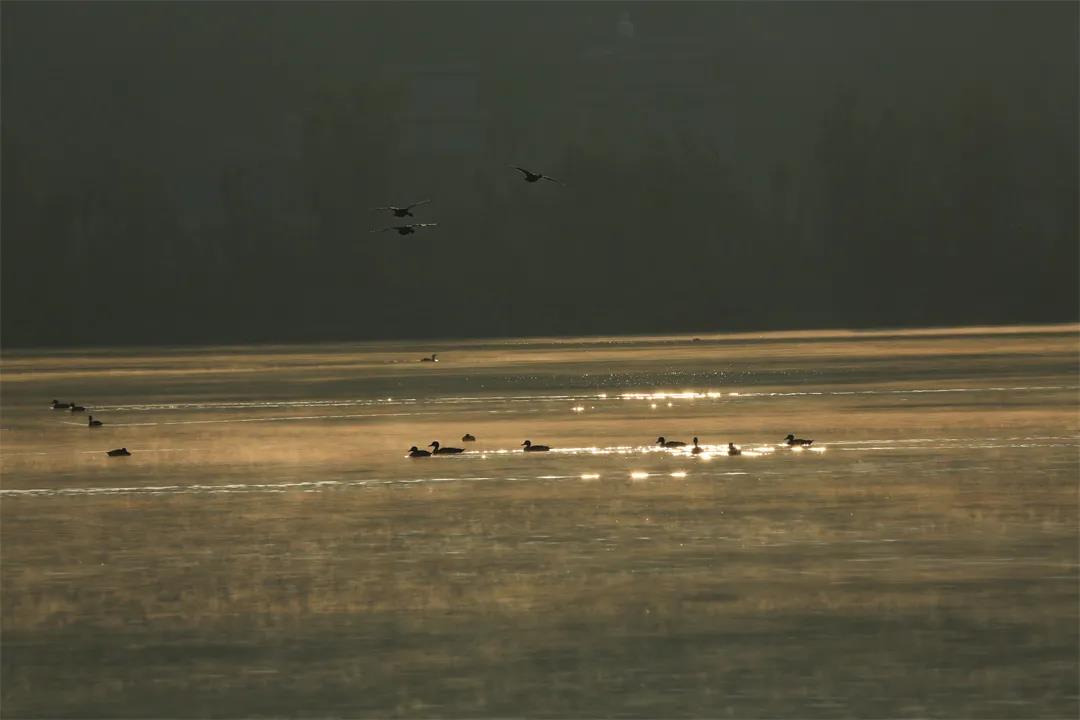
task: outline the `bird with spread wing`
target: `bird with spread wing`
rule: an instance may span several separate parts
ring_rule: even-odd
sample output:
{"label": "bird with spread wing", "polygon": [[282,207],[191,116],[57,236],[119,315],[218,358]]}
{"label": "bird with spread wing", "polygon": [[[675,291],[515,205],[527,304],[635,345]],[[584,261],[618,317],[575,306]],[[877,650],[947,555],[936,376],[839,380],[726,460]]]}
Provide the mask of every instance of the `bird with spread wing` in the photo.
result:
{"label": "bird with spread wing", "polygon": [[418,223],[414,224],[392,226],[371,230],[372,233],[388,231],[392,230],[403,236],[412,234],[416,232],[420,229],[437,226],[437,223]]}
{"label": "bird with spread wing", "polygon": [[523,173],[525,182],[534,183],[542,179],[555,183],[561,186],[565,186],[565,184],[558,180],[542,173],[537,173],[518,166],[508,166]]}
{"label": "bird with spread wing", "polygon": [[388,206],[373,208],[373,210],[386,210],[392,212],[395,217],[414,217],[412,209],[431,202],[429,198],[406,206]]}

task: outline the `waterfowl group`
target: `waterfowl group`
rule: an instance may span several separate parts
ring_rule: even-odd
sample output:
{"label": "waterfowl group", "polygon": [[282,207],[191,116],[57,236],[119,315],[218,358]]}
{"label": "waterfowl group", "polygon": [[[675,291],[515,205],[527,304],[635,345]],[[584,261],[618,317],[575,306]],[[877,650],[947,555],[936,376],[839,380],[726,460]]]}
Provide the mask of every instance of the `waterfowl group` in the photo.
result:
{"label": "waterfowl group", "polygon": [[[696,455],[706,452],[705,448],[699,446],[699,437],[694,437],[692,440],[693,446],[691,450],[691,454]],[[732,456],[741,455],[741,450],[732,443],[728,443],[728,448],[727,455]],[[664,438],[660,437],[657,442],[665,447],[678,447],[685,444],[679,442],[676,446],[669,443],[663,443]]]}
{"label": "waterfowl group", "polygon": [[[416,208],[431,202],[430,198],[403,206],[388,205],[372,208],[373,211],[387,211],[397,218],[411,218],[415,217],[412,211]],[[435,227],[438,223],[412,223],[408,224],[396,225],[370,230],[371,233],[379,233],[389,231],[397,232],[401,236],[411,235],[421,229]],[[521,172],[526,183],[536,183],[543,179],[564,187],[562,182],[541,172],[535,172],[523,167],[510,165],[510,167]]]}
{"label": "waterfowl group", "polygon": [[[401,236],[409,235],[425,228],[436,227],[438,223],[413,223],[409,224],[397,225],[371,230],[370,233],[383,232],[392,230],[396,232]],[[396,218],[415,217],[412,212],[413,209],[431,202],[428,198],[405,206],[384,206],[372,209],[375,210],[383,210],[391,212]]]}
{"label": "waterfowl group", "polygon": [[[444,447],[437,441],[432,441],[429,445],[431,451],[421,449],[416,446],[409,447],[408,458],[428,457],[435,455],[455,455],[465,452],[463,448]],[[784,439],[784,446],[791,448],[808,448],[814,443],[813,439],[798,438],[793,434],[788,434]],[[55,399],[51,403],[51,409],[67,409],[73,412],[84,412],[86,408],[75,403],[62,403]],[[673,449],[685,447],[687,443],[677,440],[668,440],[663,436],[659,436],[655,443],[666,449]],[[526,439],[521,445],[523,452],[546,452],[551,450],[551,446],[533,444],[531,440]],[[692,440],[691,454],[697,455],[707,452],[699,443],[699,438],[695,436]],[[130,452],[126,447],[107,451],[109,457],[131,456]],[[742,454],[741,449],[729,441],[726,453],[730,456],[738,456]],[[105,424],[100,420],[96,420],[93,415],[89,415],[87,424],[88,428],[100,428]],[[461,442],[476,442],[476,437],[470,433],[466,433],[461,438]],[[421,358],[425,362],[437,362],[437,354],[433,353],[430,357]]]}
{"label": "waterfowl group", "polygon": [[[785,446],[793,448],[809,448],[814,441],[810,439],[797,438],[793,435],[789,434],[784,441]],[[733,443],[728,442],[727,453],[730,456],[738,456],[742,454],[741,449]],[[698,443],[698,438],[694,437],[691,453],[696,455],[704,452],[704,448],[700,447]],[[659,437],[657,443],[665,447],[678,447],[683,445],[683,443],[674,443],[671,441],[665,442],[663,437]]]}
{"label": "waterfowl group", "polygon": [[[434,448],[432,452],[420,450],[415,446],[411,447],[408,454],[409,457],[427,457],[431,455],[459,454],[465,451],[461,448],[441,447],[438,441],[434,441],[428,446]],[[523,452],[546,452],[551,450],[551,446],[534,444],[527,438],[521,445]],[[673,449],[685,447],[685,442],[674,440],[667,440],[661,435],[655,442],[662,447]],[[784,443],[790,447],[809,447],[813,441],[796,438],[790,434]],[[707,452],[706,448],[699,445],[699,438],[695,436],[692,440],[693,445],[689,452],[693,455],[699,455]],[[727,456],[741,456],[743,450],[730,441],[727,445]],[[475,436],[467,433],[462,438],[462,442],[472,442],[476,440]]]}
{"label": "waterfowl group", "polygon": [[[62,403],[54,398],[50,406],[52,410],[61,409],[66,409],[73,413],[86,411],[85,407],[77,404],[74,402]],[[106,451],[106,454],[110,457],[128,456],[132,454],[125,447]],[[103,427],[104,422],[94,417],[92,414],[87,417],[87,428],[92,429]]]}
{"label": "waterfowl group", "polygon": [[[464,452],[464,448],[442,447],[438,441],[434,441],[427,447],[433,447],[432,451],[421,450],[413,445],[409,450],[408,457],[428,457],[432,455],[441,455],[460,454]],[[523,452],[546,452],[551,450],[550,446],[533,444],[530,440],[525,440],[522,444]],[[476,437],[468,433],[461,439],[466,442],[474,442]]]}

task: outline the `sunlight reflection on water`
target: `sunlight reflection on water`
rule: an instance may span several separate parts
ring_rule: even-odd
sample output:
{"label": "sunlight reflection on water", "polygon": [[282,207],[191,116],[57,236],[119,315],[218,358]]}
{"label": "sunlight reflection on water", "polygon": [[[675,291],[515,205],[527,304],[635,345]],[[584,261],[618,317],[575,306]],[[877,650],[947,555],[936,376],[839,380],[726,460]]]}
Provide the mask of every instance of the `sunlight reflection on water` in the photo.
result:
{"label": "sunlight reflection on water", "polygon": [[[11,716],[161,716],[183,706],[225,716],[263,714],[492,716],[550,709],[551,686],[566,700],[551,716],[998,716],[1004,703],[1022,716],[1076,716],[1078,621],[1076,328],[1003,331],[747,336],[462,342],[438,347],[438,365],[410,361],[433,349],[403,342],[321,347],[5,353],[0,427],[3,710]],[[54,397],[80,401],[106,424],[96,430],[47,404]],[[466,450],[457,456],[402,457],[434,440]],[[702,452],[656,445],[658,435],[682,441],[698,436]],[[807,450],[782,444],[788,432],[816,440]],[[550,452],[523,453],[525,439],[551,446]],[[104,451],[123,445],[131,457],[108,458]]]}

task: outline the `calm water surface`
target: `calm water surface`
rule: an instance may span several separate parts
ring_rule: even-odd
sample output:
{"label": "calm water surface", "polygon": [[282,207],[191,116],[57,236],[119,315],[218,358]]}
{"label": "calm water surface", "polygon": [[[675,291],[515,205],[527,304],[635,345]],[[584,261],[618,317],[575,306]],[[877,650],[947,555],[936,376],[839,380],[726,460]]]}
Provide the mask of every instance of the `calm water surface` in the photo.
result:
{"label": "calm water surface", "polygon": [[[895,333],[826,333],[509,341],[4,353],[0,421],[3,717],[380,716],[703,717],[1076,717],[1078,713],[1078,446],[1078,327],[1069,326]],[[406,459],[405,450],[436,440],[468,449],[462,456]],[[52,398],[79,401],[106,425],[90,431],[85,417],[47,409]],[[685,441],[697,435],[710,452],[698,456],[653,445],[658,435]],[[815,439],[813,451],[795,452],[777,445],[788,432]],[[554,446],[546,455],[519,452],[525,438]],[[123,445],[133,456],[109,459],[103,451]],[[719,451],[730,441],[745,448],[740,458]],[[416,362],[436,350],[441,363]]]}

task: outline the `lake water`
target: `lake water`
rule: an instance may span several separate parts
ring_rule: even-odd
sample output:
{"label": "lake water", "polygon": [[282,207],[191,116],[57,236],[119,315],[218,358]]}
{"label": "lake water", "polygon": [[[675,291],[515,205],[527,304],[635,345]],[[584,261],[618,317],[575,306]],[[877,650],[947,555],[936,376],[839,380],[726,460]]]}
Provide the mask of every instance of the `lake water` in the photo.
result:
{"label": "lake water", "polygon": [[[376,716],[703,717],[1076,717],[1080,709],[1078,531],[1080,420],[1077,326],[882,333],[799,333],[658,337],[4,353],[1,421],[2,714],[6,717]],[[653,442],[660,435],[720,450],[733,441],[744,455],[663,450]],[[468,449],[464,455],[408,459],[405,451],[435,441]],[[48,409],[51,399],[79,401],[106,425],[89,430],[84,416]],[[777,446],[788,433],[814,439],[812,452]],[[553,446],[550,453],[521,453],[524,439]],[[109,459],[104,451],[125,446],[133,456]],[[436,350],[440,363],[416,361]]]}

